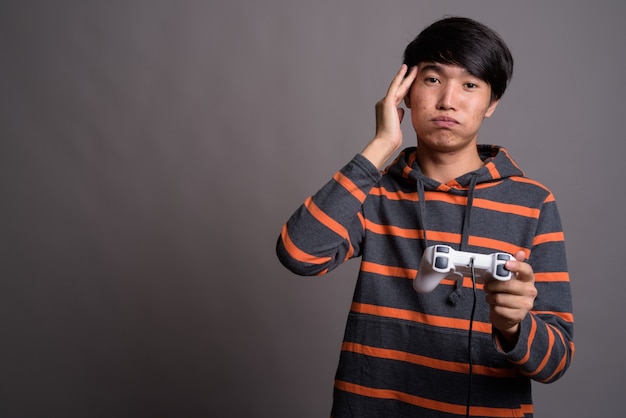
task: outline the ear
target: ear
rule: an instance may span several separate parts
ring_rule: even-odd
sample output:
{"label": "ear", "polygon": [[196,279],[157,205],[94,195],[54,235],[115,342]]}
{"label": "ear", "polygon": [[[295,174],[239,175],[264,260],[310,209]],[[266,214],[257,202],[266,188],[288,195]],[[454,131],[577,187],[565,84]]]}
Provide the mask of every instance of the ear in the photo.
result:
{"label": "ear", "polygon": [[492,100],[487,109],[485,114],[485,118],[489,118],[494,112],[499,102],[499,99],[495,99],[493,100]]}
{"label": "ear", "polygon": [[411,108],[410,97],[410,96],[407,92],[407,94],[404,98],[404,102],[406,107],[410,109]]}

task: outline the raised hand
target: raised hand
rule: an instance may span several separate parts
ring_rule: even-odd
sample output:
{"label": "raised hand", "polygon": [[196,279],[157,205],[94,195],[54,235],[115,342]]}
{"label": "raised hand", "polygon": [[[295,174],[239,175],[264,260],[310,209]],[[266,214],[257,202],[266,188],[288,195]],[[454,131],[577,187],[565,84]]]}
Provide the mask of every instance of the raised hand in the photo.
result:
{"label": "raised hand", "polygon": [[374,138],[361,153],[380,169],[394,152],[398,150],[402,144],[402,132],[400,124],[404,115],[404,109],[399,107],[408,93],[411,86],[417,75],[417,67],[412,67],[407,74],[408,67],[403,64],[391,83],[385,97],[376,103],[376,132]]}

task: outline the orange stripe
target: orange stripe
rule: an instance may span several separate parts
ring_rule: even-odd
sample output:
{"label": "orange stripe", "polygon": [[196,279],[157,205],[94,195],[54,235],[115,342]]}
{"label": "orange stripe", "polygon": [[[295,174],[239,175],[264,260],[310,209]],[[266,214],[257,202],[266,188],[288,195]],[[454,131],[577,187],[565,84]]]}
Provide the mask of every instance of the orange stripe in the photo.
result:
{"label": "orange stripe", "polygon": [[446,183],[440,183],[433,191],[448,192],[453,189],[461,190],[464,188],[454,179],[453,179]]}
{"label": "orange stripe", "polygon": [[555,282],[569,282],[569,272],[536,272],[534,274],[536,282],[544,282],[548,283]]}
{"label": "orange stripe", "polygon": [[339,223],[333,219],[320,209],[313,201],[311,197],[306,199],[305,204],[306,207],[313,217],[315,217],[318,221],[344,239],[349,240],[349,235],[347,230]]}
{"label": "orange stripe", "polygon": [[454,195],[447,193],[435,192],[429,191],[425,191],[425,199],[428,201],[439,201],[448,203],[462,206],[466,206],[467,202],[467,197],[465,196]]}
{"label": "orange stripe", "polygon": [[537,245],[549,242],[559,242],[564,241],[564,233],[562,232],[555,232],[551,233],[548,233],[544,234],[536,235],[533,240],[533,245]]}
{"label": "orange stripe", "polygon": [[[402,402],[420,407],[443,412],[460,415],[465,415],[466,405],[461,405],[448,403],[425,398],[390,389],[382,389],[372,388],[339,380],[335,380],[335,387],[336,389],[372,398],[397,400]],[[495,417],[509,416],[518,417],[523,417],[523,412],[521,408],[516,410],[500,408],[494,408],[475,406],[471,406],[471,416]]]}
{"label": "orange stripe", "polygon": [[[371,273],[377,274],[389,277],[395,277],[413,280],[416,277],[418,270],[384,265],[366,261],[362,261],[361,266],[361,271]],[[456,279],[447,279],[445,278],[441,280],[440,285],[448,285],[452,286],[456,284]],[[473,287],[471,278],[465,277],[463,281],[463,286],[469,288]],[[480,283],[476,283],[477,288],[482,290],[484,285]]]}
{"label": "orange stripe", "polygon": [[[543,381],[549,382],[557,375],[563,371],[567,364],[567,347],[559,363],[559,364],[553,373],[547,378]],[[557,334],[563,346],[566,347],[566,343],[564,338],[562,332],[550,324],[549,323],[547,327]]]}
{"label": "orange stripe", "polygon": [[411,166],[412,165],[407,165],[403,170],[402,177],[408,179],[409,177],[409,175],[413,170]]}
{"label": "orange stripe", "polygon": [[286,223],[282,228],[281,237],[282,241],[285,248],[291,257],[298,261],[311,264],[320,264],[327,263],[333,259],[330,257],[318,257],[300,250],[292,241],[289,236]]}
{"label": "orange stripe", "polygon": [[491,161],[486,164],[485,165],[485,166],[488,170],[489,171],[492,178],[493,179],[497,179],[501,178],[499,171],[498,171],[494,162]]}
{"label": "orange stripe", "polygon": [[[333,219],[320,209],[313,201],[311,197],[310,197],[305,201],[305,205],[311,214],[321,223],[343,238],[348,242],[349,246],[344,261],[348,260],[353,256],[354,252],[354,247],[351,243],[348,230],[342,225]],[[363,218],[358,213],[359,219]]]}
{"label": "orange stripe", "polygon": [[362,213],[358,211],[357,216],[360,222],[362,229],[365,229],[365,219]]}
{"label": "orange stripe", "polygon": [[555,200],[554,197],[548,188],[547,188],[541,183],[527,177],[518,177],[514,176],[508,178],[512,181],[513,181],[521,183],[531,184],[536,186],[548,192],[549,193],[548,195],[544,201],[544,203],[551,202]]}
{"label": "orange stripe", "polygon": [[507,242],[502,241],[483,237],[474,236],[470,236],[468,240],[469,245],[491,249],[498,249],[498,251],[514,254],[518,251],[523,250],[528,256],[529,250],[520,247]]}
{"label": "orange stripe", "polygon": [[[496,202],[485,199],[475,198],[473,204],[474,207],[505,213],[518,215],[535,219],[539,219],[540,209],[518,205]],[[425,199],[428,201],[438,201],[463,206],[467,205],[467,197],[434,191],[425,191]],[[418,201],[417,192],[389,191],[382,187],[376,187],[371,190],[371,194],[385,197],[390,200],[398,200]]]}
{"label": "orange stripe", "polygon": [[[464,276],[462,286],[466,288],[473,288],[472,280],[470,276]],[[455,286],[457,281],[456,279],[445,279],[445,278],[441,280],[440,285],[444,285]],[[483,291],[484,285],[485,284],[481,283],[476,283],[476,288]]]}
{"label": "orange stripe", "polygon": [[457,181],[453,180],[446,184],[440,183],[435,190],[435,191],[444,192],[448,192],[453,188],[458,189],[462,189],[462,187]]}
{"label": "orange stripe", "polygon": [[562,372],[565,367],[567,363],[567,357],[568,356],[564,355],[559,364],[559,365],[552,375],[551,375],[543,381],[545,382],[549,382],[553,380],[555,376]]}
{"label": "orange stripe", "polygon": [[360,188],[347,177],[340,172],[337,172],[332,178],[341,185],[358,200],[362,203],[364,202],[367,196]]}
{"label": "orange stripe", "polygon": [[524,206],[490,201],[490,200],[475,198],[472,206],[494,211],[518,215],[531,218],[538,219],[540,214],[540,209],[532,208]]}
{"label": "orange stripe", "polygon": [[370,194],[373,195],[383,196],[390,200],[401,200],[416,201],[418,200],[418,196],[417,192],[411,192],[393,191],[389,191],[382,187],[375,187],[371,189]]}
{"label": "orange stripe", "polygon": [[535,314],[540,315],[546,315],[555,316],[560,318],[567,322],[572,323],[573,323],[574,319],[574,318],[573,314],[568,312],[546,311],[537,311],[533,310],[532,312]]}
{"label": "orange stripe", "polygon": [[399,267],[395,267],[378,264],[372,262],[362,261],[361,266],[361,270],[365,272],[373,273],[393,277],[397,277],[409,279],[415,279],[418,270],[413,269],[408,269]]}
{"label": "orange stripe", "polygon": [[[531,218],[538,219],[540,214],[540,209],[532,208],[524,206],[504,203],[479,198],[475,198],[473,202],[473,207],[475,207],[510,214],[514,214]],[[455,195],[438,193],[439,192],[426,192],[425,195],[426,200],[433,201],[440,201],[465,206],[467,203],[467,197]]]}
{"label": "orange stripe", "polygon": [[519,166],[511,157],[507,150],[503,148],[500,148],[500,151],[504,153],[508,158],[513,165],[521,172],[522,172],[522,175],[526,175],[523,172],[523,171]]}
{"label": "orange stripe", "polygon": [[400,228],[400,227],[389,225],[382,225],[374,223],[370,221],[365,225],[367,229],[375,233],[383,235],[391,235],[405,238],[409,238],[414,239],[423,238],[423,231],[415,229]]}
{"label": "orange stripe", "polygon": [[[469,365],[466,363],[447,361],[396,350],[380,348],[349,342],[344,342],[342,346],[342,350],[367,356],[404,362],[445,371],[469,374]],[[473,365],[472,369],[473,373],[487,376],[512,377],[518,375],[515,369],[510,369],[495,368],[478,365]]]}
{"label": "orange stripe", "polygon": [[[386,225],[381,225],[370,222],[367,223],[366,228],[372,232],[384,235],[388,234],[405,238],[418,239],[423,239],[424,235],[422,230],[413,229],[409,229]],[[448,243],[451,244],[460,244],[461,234],[428,230],[427,233],[430,240]]]}
{"label": "orange stripe", "polygon": [[461,238],[461,234],[429,230],[427,232],[429,240],[438,241],[450,244],[460,244]]}
{"label": "orange stripe", "polygon": [[[463,330],[469,330],[469,320],[445,317],[441,316],[429,315],[409,310],[353,302],[351,308],[352,312],[372,315],[382,317],[392,318],[410,321],[439,327]],[[492,330],[491,324],[482,322],[474,321],[473,327],[474,331],[491,334]]]}
{"label": "orange stripe", "polygon": [[524,357],[518,361],[510,360],[514,363],[520,365],[528,361],[530,355],[532,342],[536,334],[537,326],[536,320],[535,319],[533,315],[530,316],[531,322],[531,329],[529,333],[528,341],[526,351],[526,353]]}
{"label": "orange stripe", "polygon": [[348,242],[349,246],[346,256],[344,261],[349,259],[353,256],[354,252],[354,247],[350,240],[349,233],[346,228],[336,221],[329,216],[318,207],[313,201],[310,196],[305,202],[306,207],[313,217],[325,226],[343,238]]}
{"label": "orange stripe", "polygon": [[[366,229],[372,232],[383,235],[391,235],[404,238],[417,239],[423,239],[424,235],[422,230],[404,228],[388,225],[382,225],[371,222],[366,223]],[[488,249],[498,249],[498,251],[507,252],[513,254],[522,249],[528,256],[529,250],[517,246],[503,241],[487,238],[475,236],[469,236],[469,245],[481,247]],[[461,234],[438,231],[426,230],[430,240],[452,244],[460,244]]]}
{"label": "orange stripe", "polygon": [[547,329],[548,337],[548,345],[546,353],[544,357],[540,363],[534,371],[525,373],[524,374],[530,377],[537,375],[543,371],[550,358],[550,354],[554,345],[555,340],[553,331],[551,333],[549,328]]}

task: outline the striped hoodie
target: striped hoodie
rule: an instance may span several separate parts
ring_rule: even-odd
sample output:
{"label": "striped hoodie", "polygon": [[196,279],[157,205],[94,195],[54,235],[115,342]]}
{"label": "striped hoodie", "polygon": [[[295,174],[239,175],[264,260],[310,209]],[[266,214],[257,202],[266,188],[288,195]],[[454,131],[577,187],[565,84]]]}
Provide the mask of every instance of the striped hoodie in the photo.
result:
{"label": "striped hoodie", "polygon": [[[569,366],[574,352],[572,307],[563,233],[554,196],[545,186],[526,177],[503,147],[479,144],[478,150],[484,166],[444,185],[423,175],[417,163],[415,147],[405,149],[382,174],[363,156],[357,155],[314,195],[308,198],[284,225],[277,244],[277,255],[284,266],[299,275],[324,275],[346,260],[361,257],[360,270],[346,327],[334,387],[332,417],[421,417],[444,418],[466,416],[467,403],[471,405],[470,415],[481,417],[533,417],[531,380],[549,384],[561,377]],[[489,310],[479,283],[475,300],[471,278],[455,281],[444,279],[431,294],[417,294],[412,287],[424,248],[434,244],[445,244],[459,250],[483,253],[524,251],[534,271],[538,294],[532,311],[521,324],[519,340],[514,347],[504,347],[488,320]],[[471,313],[475,302],[475,313],[472,322]]]}

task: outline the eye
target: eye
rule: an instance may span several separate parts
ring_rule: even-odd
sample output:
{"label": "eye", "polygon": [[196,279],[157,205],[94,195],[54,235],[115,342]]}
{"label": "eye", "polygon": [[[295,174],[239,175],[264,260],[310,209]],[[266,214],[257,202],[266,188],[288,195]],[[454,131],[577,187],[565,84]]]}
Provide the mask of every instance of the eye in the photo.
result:
{"label": "eye", "polygon": [[470,89],[474,89],[478,87],[479,86],[475,83],[471,82],[467,82],[466,85],[466,87]]}
{"label": "eye", "polygon": [[435,77],[426,77],[424,81],[430,84],[435,84],[439,82],[439,81],[440,80]]}

